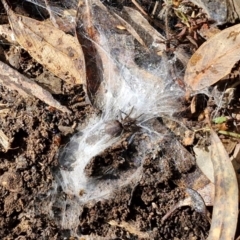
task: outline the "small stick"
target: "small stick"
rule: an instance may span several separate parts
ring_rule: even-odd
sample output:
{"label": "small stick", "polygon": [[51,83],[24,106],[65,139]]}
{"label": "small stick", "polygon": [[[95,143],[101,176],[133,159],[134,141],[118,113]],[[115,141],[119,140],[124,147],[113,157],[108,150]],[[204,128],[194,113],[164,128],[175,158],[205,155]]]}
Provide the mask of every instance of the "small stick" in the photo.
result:
{"label": "small stick", "polygon": [[167,4],[165,7],[166,7],[166,11],[164,19],[165,27],[165,32],[167,41],[168,40],[170,40],[170,33],[171,31],[169,25],[169,14],[171,7],[172,6]]}
{"label": "small stick", "polygon": [[159,1],[156,1],[154,7],[154,8],[151,14],[153,17],[155,15],[157,8],[159,4]]}
{"label": "small stick", "polygon": [[139,10],[143,15],[148,16],[148,15],[143,9],[137,2],[136,0],[132,0],[132,2]]}

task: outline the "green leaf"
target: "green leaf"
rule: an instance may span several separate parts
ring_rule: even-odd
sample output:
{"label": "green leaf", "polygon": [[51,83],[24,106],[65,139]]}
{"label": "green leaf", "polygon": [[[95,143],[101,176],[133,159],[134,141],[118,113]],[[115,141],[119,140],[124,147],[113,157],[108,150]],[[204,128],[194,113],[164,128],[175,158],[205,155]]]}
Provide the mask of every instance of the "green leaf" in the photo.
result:
{"label": "green leaf", "polygon": [[215,124],[220,124],[226,122],[228,120],[227,117],[223,116],[215,118],[212,120]]}

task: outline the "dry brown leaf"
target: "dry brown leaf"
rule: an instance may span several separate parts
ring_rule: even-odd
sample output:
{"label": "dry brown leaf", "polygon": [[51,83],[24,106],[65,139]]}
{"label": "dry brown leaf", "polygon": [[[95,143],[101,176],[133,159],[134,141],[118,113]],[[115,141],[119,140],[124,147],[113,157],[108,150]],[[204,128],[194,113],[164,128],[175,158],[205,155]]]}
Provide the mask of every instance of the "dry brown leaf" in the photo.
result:
{"label": "dry brown leaf", "polygon": [[[99,51],[97,50],[97,46],[100,40],[100,35],[93,22],[93,13],[88,1],[79,1],[78,9],[76,19],[76,31],[77,37],[82,47],[84,53],[86,64],[86,76],[83,86],[86,88],[85,91],[87,93],[87,97],[92,104],[94,104],[96,94],[102,81],[103,71],[100,66],[109,66],[102,63],[102,56],[99,56]],[[108,67],[111,69],[111,66]]]}
{"label": "dry brown leaf", "polygon": [[55,100],[49,92],[38,85],[34,82],[10,67],[6,64],[0,61],[0,83],[7,87],[7,88],[11,90],[15,90],[24,97],[34,96],[38,98],[47,104],[63,112],[70,113],[72,113],[66,107],[61,105],[58,101]]}
{"label": "dry brown leaf", "polygon": [[7,5],[5,0],[2,1],[7,11],[11,27],[18,42],[34,59],[40,63],[57,76],[62,79],[72,84],[79,84],[83,83],[86,76],[85,71],[85,64],[82,49],[78,42],[77,38],[66,34],[62,31],[54,27],[43,22],[38,21],[27,17],[18,15],[13,12]]}
{"label": "dry brown leaf", "polygon": [[208,240],[217,240],[221,239],[223,240],[227,239],[229,240],[234,239],[237,224],[238,216],[238,187],[236,175],[233,166],[225,149],[219,138],[215,132],[212,129],[211,132],[212,152],[211,153],[214,172],[215,190],[215,195],[213,213],[211,226],[209,234]]}
{"label": "dry brown leaf", "polygon": [[[234,168],[236,172],[237,173],[239,172],[240,166],[240,144],[238,143],[235,148],[233,153],[231,157],[232,163]],[[238,188],[240,188],[240,174],[237,174],[236,174],[238,182]],[[239,202],[240,200],[240,190],[239,192]]]}
{"label": "dry brown leaf", "polygon": [[[240,163],[237,162],[236,159],[233,159],[232,162],[234,168],[236,172],[238,172],[240,168]],[[238,182],[238,190],[240,187],[240,178],[239,174],[236,174]],[[240,198],[240,191],[239,193],[239,200]]]}
{"label": "dry brown leaf", "polygon": [[240,24],[231,27],[226,29],[217,34],[204,43],[192,56],[188,63],[184,79],[185,83],[193,90],[200,90],[213,84],[217,82],[222,78],[228,74],[229,74],[232,68],[236,62],[240,60]]}

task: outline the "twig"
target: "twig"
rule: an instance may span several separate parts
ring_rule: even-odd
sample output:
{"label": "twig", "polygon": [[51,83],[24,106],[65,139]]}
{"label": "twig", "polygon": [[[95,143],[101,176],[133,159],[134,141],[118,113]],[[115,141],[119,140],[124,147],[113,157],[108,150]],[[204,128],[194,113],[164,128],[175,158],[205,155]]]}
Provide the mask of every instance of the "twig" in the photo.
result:
{"label": "twig", "polygon": [[139,10],[143,15],[148,16],[148,15],[138,3],[136,0],[132,0],[132,2]]}
{"label": "twig", "polygon": [[166,8],[165,13],[164,21],[165,25],[165,29],[166,39],[169,40],[170,40],[170,33],[171,31],[169,25],[169,14],[171,7],[171,5],[166,5],[165,8]]}
{"label": "twig", "polygon": [[156,12],[157,8],[159,4],[159,1],[156,1],[152,12],[151,15],[154,16]]}

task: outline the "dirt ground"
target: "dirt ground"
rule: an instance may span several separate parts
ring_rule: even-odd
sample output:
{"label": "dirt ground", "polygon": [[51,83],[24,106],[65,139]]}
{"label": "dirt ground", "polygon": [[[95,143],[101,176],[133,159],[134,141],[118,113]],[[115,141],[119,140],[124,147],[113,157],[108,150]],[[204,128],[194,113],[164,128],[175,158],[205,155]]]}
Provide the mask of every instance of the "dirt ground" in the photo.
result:
{"label": "dirt ground", "polygon": [[[70,90],[68,94],[54,96],[64,103],[75,113],[68,116],[50,108],[38,100],[25,100],[15,92],[10,92],[1,85],[0,105],[9,110],[5,115],[1,114],[0,123],[1,128],[12,142],[10,150],[6,153],[2,150],[0,154],[1,158],[0,168],[1,174],[1,197],[0,228],[2,239],[63,239],[72,235],[67,230],[63,230],[51,216],[41,212],[41,201],[46,201],[48,192],[51,188],[53,179],[53,172],[59,167],[57,155],[60,146],[72,133],[71,129],[75,121],[80,122],[89,112],[94,111],[88,106],[73,107],[78,103],[72,101],[74,94],[83,95],[82,88]],[[141,239],[138,235],[132,234],[121,228],[108,225],[110,220],[130,222],[141,232],[152,231],[151,239],[206,239],[210,225],[206,218],[189,207],[183,207],[177,210],[162,223],[162,218],[172,206],[184,197],[184,190],[178,187],[174,182],[177,178],[171,170],[160,172],[157,161],[154,165],[150,158],[144,165],[145,171],[144,176],[136,186],[129,186],[116,192],[114,197],[108,200],[99,201],[93,206],[86,205],[79,219],[78,231],[80,235],[88,235],[92,234],[103,237],[116,235],[116,237],[107,239]],[[167,155],[161,159],[169,169]],[[70,128],[70,133],[67,133]]]}
{"label": "dirt ground", "polygon": [[[207,208],[207,215],[200,213],[188,206],[178,208],[163,221],[163,218],[173,206],[186,197],[185,188],[180,186],[179,180],[190,173],[198,171],[194,160],[184,161],[183,165],[175,162],[169,151],[169,146],[174,149],[174,141],[167,139],[163,139],[161,151],[157,152],[159,161],[153,161],[151,153],[146,157],[143,167],[144,174],[139,182],[127,185],[122,189],[117,189],[111,198],[84,205],[78,221],[76,231],[78,237],[74,236],[70,229],[63,229],[60,224],[64,210],[59,207],[50,196],[53,187],[54,177],[60,168],[69,171],[68,167],[58,160],[59,151],[69,140],[73,134],[77,132],[77,126],[83,123],[92,114],[97,114],[97,110],[85,102],[85,96],[82,86],[69,87],[61,80],[48,73],[41,65],[37,63],[24,51],[10,45],[4,44],[0,46],[0,59],[31,78],[35,78],[38,83],[50,91],[55,99],[72,111],[72,114],[65,114],[34,98],[24,98],[14,91],[9,91],[6,86],[0,85],[0,127],[11,143],[9,151],[0,146],[0,233],[1,239],[11,240],[38,239],[85,239],[84,235],[92,235],[92,239],[123,239],[202,240],[207,238],[210,227],[211,208]],[[129,168],[125,161],[119,162],[118,156],[128,156],[139,150],[138,146],[142,136],[138,136],[133,143],[125,147],[108,149],[104,154],[93,159],[86,169],[86,174],[90,177],[97,178],[99,174],[104,172],[104,168],[111,166],[112,172],[107,177],[117,178],[119,173]],[[58,188],[59,196],[66,198],[69,197]],[[129,135],[124,135],[121,139],[121,144],[128,139]],[[161,119],[156,119],[156,124],[161,123]],[[164,127],[163,131],[171,131]]]}

